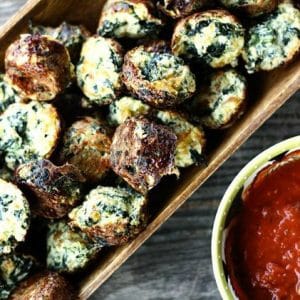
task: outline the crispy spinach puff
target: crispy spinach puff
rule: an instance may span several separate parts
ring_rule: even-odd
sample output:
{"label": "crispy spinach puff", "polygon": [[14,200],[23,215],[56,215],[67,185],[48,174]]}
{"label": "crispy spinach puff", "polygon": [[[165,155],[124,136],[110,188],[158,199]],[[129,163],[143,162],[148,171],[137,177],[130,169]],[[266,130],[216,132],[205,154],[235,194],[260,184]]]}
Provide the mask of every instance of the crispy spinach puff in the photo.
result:
{"label": "crispy spinach puff", "polygon": [[67,162],[77,167],[90,182],[96,182],[102,179],[110,168],[110,154],[111,138],[109,134],[109,131],[105,125],[95,118],[90,117],[86,117],[73,123],[69,129],[65,133],[63,140],[63,145],[60,154],[60,161],[64,163]]}
{"label": "crispy spinach puff", "polygon": [[20,101],[20,99],[16,92],[4,79],[4,75],[2,74],[0,74],[0,113],[2,113],[6,110],[8,106],[12,104]]}
{"label": "crispy spinach puff", "polygon": [[206,143],[205,134],[202,128],[194,125],[189,122],[179,113],[172,111],[157,111],[156,118],[163,124],[169,127],[176,134],[177,138],[176,148],[175,153],[175,165],[182,168],[190,166],[194,164],[198,165],[204,162],[204,158],[203,153]]}
{"label": "crispy spinach puff", "polygon": [[138,116],[145,115],[149,114],[151,111],[151,107],[140,100],[136,99],[132,97],[125,96],[115,101],[111,104],[109,106],[109,113],[107,117],[110,124],[115,126],[119,125],[124,122],[127,118],[132,117]]}
{"label": "crispy spinach puff", "polygon": [[28,202],[21,191],[13,184],[0,179],[0,253],[2,254],[9,253],[16,247],[18,243],[25,240],[25,236],[29,228],[30,220],[30,211]]}
{"label": "crispy spinach puff", "polygon": [[252,17],[256,17],[263,14],[268,13],[269,13],[274,10],[277,6],[279,1],[277,0],[220,0],[221,3],[228,8],[232,9],[236,9],[240,10],[244,12],[248,15]]}
{"label": "crispy spinach puff", "polygon": [[145,46],[144,45],[134,48],[125,55],[124,61],[122,78],[127,88],[132,94],[150,105],[157,107],[168,107],[178,105],[193,95],[196,89],[195,75],[190,70],[189,66],[185,64],[182,59],[172,54],[166,42],[160,41]]}
{"label": "crispy spinach puff", "polygon": [[79,204],[82,195],[82,185],[85,180],[80,171],[75,166],[68,164],[61,166],[56,166],[51,162],[47,160],[36,160],[22,165],[17,168],[15,175],[16,182],[23,188],[31,192],[31,203],[31,210],[37,215],[50,219],[61,218],[66,215],[74,207]]}
{"label": "crispy spinach puff", "polygon": [[77,63],[80,53],[81,47],[84,41],[91,35],[89,31],[82,25],[72,25],[66,22],[64,22],[55,28],[38,25],[34,26],[30,23],[30,33],[34,35],[37,34],[50,36],[55,39],[59,41],[68,49],[72,62]]}
{"label": "crispy spinach puff", "polygon": [[67,49],[58,41],[48,36],[22,34],[19,39],[10,45],[6,51],[5,58],[5,67],[6,73],[5,80],[19,93],[22,98],[39,101],[48,101],[54,99],[58,94],[62,93],[72,80],[74,76],[74,67],[70,61],[70,56]]}
{"label": "crispy spinach puff", "polygon": [[120,93],[122,88],[121,73],[123,58],[122,48],[119,43],[111,39],[98,36],[99,37],[94,36],[87,39],[82,48],[79,62],[76,69],[78,86],[79,86],[89,102],[90,106],[100,106],[109,104],[114,100],[115,100]]}
{"label": "crispy spinach puff", "polygon": [[0,258],[0,299],[8,299],[10,294],[17,285],[31,273],[35,266],[36,262],[34,258],[28,255],[18,254],[13,253],[8,255],[1,255]]}
{"label": "crispy spinach puff", "polygon": [[12,104],[7,109],[0,117],[0,150],[6,164],[9,169],[13,170],[19,165],[36,159],[49,158],[57,144],[61,128],[59,117],[55,108],[50,104],[43,103],[32,101],[27,104],[21,103]]}
{"label": "crispy spinach puff", "polygon": [[108,0],[104,6],[99,22],[98,31],[99,35],[107,37],[138,39],[150,36],[157,35],[162,28],[163,22],[153,14],[154,12],[154,4],[149,0],[126,0],[120,1],[112,0]]}
{"label": "crispy spinach puff", "polygon": [[228,11],[219,9],[220,10],[212,10],[196,13],[181,20],[177,24],[172,39],[172,50],[174,54],[190,60],[194,60],[214,68],[220,68],[230,64],[234,66],[237,65],[237,59],[241,53],[244,45],[244,30],[241,24],[237,21],[236,17],[229,13]]}
{"label": "crispy spinach puff", "polygon": [[120,176],[130,185],[136,190],[144,194],[157,185],[163,176],[174,174],[178,174],[178,170],[175,166],[175,153],[177,137],[167,126],[159,125],[143,117],[138,117],[128,119],[116,129],[111,146],[111,155],[110,160],[113,171]]}
{"label": "crispy spinach puff", "polygon": [[265,20],[250,28],[248,32],[244,51],[243,52],[243,59],[245,60],[248,73],[253,73],[259,71],[270,71],[292,60],[299,51],[300,47],[300,10],[295,7],[290,3],[283,3],[278,6],[278,9],[271,14],[267,16]]}
{"label": "crispy spinach puff", "polygon": [[178,19],[189,15],[209,5],[210,0],[190,0],[186,1],[178,0],[158,0],[157,3],[157,7],[164,13],[170,17],[176,19]]}
{"label": "crispy spinach puff", "polygon": [[74,300],[78,299],[77,293],[76,293],[74,288],[71,285],[64,277],[59,274],[55,272],[46,271],[41,273],[38,273],[28,278],[21,282],[19,286],[13,292],[10,297],[11,300]]}
{"label": "crispy spinach puff", "polygon": [[190,103],[189,109],[198,121],[204,126],[211,129],[222,129],[231,126],[244,112],[246,106],[247,86],[246,78],[233,69],[231,69],[224,71],[217,71],[210,76],[210,84],[202,87]]}
{"label": "crispy spinach puff", "polygon": [[97,242],[104,242],[110,245],[118,245],[123,244],[134,238],[138,234],[146,227],[148,217],[147,210],[147,203],[148,201],[146,197],[130,189],[118,187],[108,187],[98,186],[89,193],[82,205],[72,210],[69,215],[71,227],[77,227],[88,235],[89,237]]}
{"label": "crispy spinach puff", "polygon": [[55,223],[50,224],[47,239],[47,267],[52,270],[63,272],[72,273],[82,269],[87,266],[89,262],[93,259],[100,250],[102,245],[98,243],[93,243],[86,235],[86,234],[77,230],[77,231],[72,230],[65,221],[60,221]]}

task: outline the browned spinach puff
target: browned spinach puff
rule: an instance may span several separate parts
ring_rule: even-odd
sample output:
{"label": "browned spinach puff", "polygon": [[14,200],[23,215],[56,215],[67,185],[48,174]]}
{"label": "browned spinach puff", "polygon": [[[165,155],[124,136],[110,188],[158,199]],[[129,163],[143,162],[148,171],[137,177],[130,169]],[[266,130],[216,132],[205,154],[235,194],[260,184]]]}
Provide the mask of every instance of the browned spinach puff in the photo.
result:
{"label": "browned spinach puff", "polygon": [[177,19],[187,16],[208,5],[211,1],[207,0],[184,0],[186,1],[178,0],[158,0],[157,5],[158,8],[164,13],[170,17]]}
{"label": "browned spinach puff", "polygon": [[92,106],[100,106],[109,104],[114,100],[115,100],[120,93],[122,88],[121,74],[123,59],[123,53],[120,44],[113,40],[108,38],[98,37],[94,36],[87,39],[83,45],[79,62],[76,70],[77,78],[77,82],[82,91],[87,98],[87,102]]}
{"label": "browned spinach puff", "polygon": [[204,12],[196,13],[181,20],[177,23],[172,39],[172,50],[174,54],[190,60],[195,60],[201,63],[208,65],[213,68],[220,68],[226,65],[230,64],[234,66],[237,65],[237,59],[241,53],[244,45],[244,30],[242,26],[232,14],[225,10],[210,10]]}
{"label": "browned spinach puff", "polygon": [[71,285],[64,277],[54,272],[45,271],[41,273],[38,273],[21,282],[19,286],[15,289],[10,297],[11,300],[35,300],[39,299],[52,300],[74,300],[78,299],[77,295],[74,288]]}
{"label": "browned spinach puff", "polygon": [[274,10],[277,6],[279,1],[277,0],[220,0],[221,3],[228,8],[232,9],[236,9],[240,10],[244,12],[248,15],[252,17],[254,17],[258,16],[262,14],[268,13]]}
{"label": "browned spinach puff", "polygon": [[81,199],[82,185],[85,180],[80,171],[75,166],[67,164],[62,166],[56,166],[51,162],[47,160],[36,160],[20,166],[16,171],[15,175],[16,181],[19,185],[32,193],[35,199],[31,199],[31,209],[36,214],[43,217],[52,219],[57,218],[61,218],[67,214],[72,208],[79,204]]}
{"label": "browned spinach puff", "polygon": [[163,25],[162,21],[154,15],[154,4],[149,0],[110,0],[105,3],[99,22],[98,32],[101,36],[117,38],[127,38],[138,39],[158,34]]}
{"label": "browned spinach puff", "polygon": [[78,228],[85,233],[92,239],[99,242],[104,242],[110,245],[118,245],[126,243],[133,238],[145,228],[148,219],[147,206],[148,201],[146,197],[128,188],[98,186],[87,195],[85,201],[78,207],[73,209],[69,215],[71,225]]}
{"label": "browned spinach puff", "polygon": [[203,86],[192,100],[189,108],[192,113],[200,122],[204,126],[211,129],[219,129],[226,128],[233,124],[244,112],[246,106],[247,86],[246,78],[233,69],[231,69],[224,71],[217,71],[210,76],[210,82],[208,86]]}
{"label": "browned spinach puff", "polygon": [[159,41],[146,46],[142,45],[131,50],[125,55],[123,69],[123,81],[129,91],[140,99],[149,104],[156,107],[168,107],[178,105],[193,95],[196,89],[196,83],[194,74],[190,70],[189,66],[185,64],[181,58],[177,57],[171,53],[165,41]]}
{"label": "browned spinach puff", "polygon": [[95,182],[100,181],[110,168],[110,154],[111,138],[107,128],[97,119],[90,117],[86,117],[72,124],[65,133],[63,140],[63,145],[60,154],[60,162],[67,162],[74,165],[81,171],[88,181]]}
{"label": "browned spinach puff", "polygon": [[134,117],[128,119],[116,129],[111,147],[111,166],[115,173],[122,177],[124,180],[136,190],[144,194],[157,185],[163,176],[174,174],[178,174],[178,170],[175,166],[175,153],[177,137],[168,127],[156,124],[143,117]]}
{"label": "browned spinach puff", "polygon": [[54,99],[58,94],[62,93],[72,80],[74,76],[74,67],[71,62],[69,53],[65,46],[58,41],[48,36],[22,34],[21,37],[9,46],[6,52],[5,57],[6,80],[15,90],[19,92],[22,98],[40,101],[46,101]]}

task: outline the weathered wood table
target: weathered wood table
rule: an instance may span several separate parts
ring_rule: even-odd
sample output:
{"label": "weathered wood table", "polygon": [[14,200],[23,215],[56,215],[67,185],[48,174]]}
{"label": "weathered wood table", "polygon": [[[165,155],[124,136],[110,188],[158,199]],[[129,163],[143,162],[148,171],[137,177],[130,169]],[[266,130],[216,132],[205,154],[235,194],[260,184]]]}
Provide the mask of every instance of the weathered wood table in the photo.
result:
{"label": "weathered wood table", "polygon": [[[211,266],[210,249],[211,232],[214,217],[220,200],[226,188],[238,171],[252,158],[264,149],[277,142],[300,133],[300,92],[298,92],[241,147],[189,200],[184,206],[179,209],[172,218],[163,225],[161,229],[140,248],[90,299],[122,300],[199,299],[220,299],[214,280]],[[0,25],[24,4],[27,0],[0,0]]]}

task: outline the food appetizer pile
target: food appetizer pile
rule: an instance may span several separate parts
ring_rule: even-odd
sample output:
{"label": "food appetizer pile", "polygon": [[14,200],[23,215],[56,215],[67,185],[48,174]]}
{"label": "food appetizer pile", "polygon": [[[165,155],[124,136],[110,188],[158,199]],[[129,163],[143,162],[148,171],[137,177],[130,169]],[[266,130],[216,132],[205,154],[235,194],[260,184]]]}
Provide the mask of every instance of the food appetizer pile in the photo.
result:
{"label": "food appetizer pile", "polygon": [[179,1],[160,0],[156,3],[149,0],[132,0],[114,1],[108,0],[101,14],[97,31],[92,33],[80,25],[61,24],[57,29],[30,23],[28,33],[20,35],[5,51],[5,73],[0,76],[0,151],[1,155],[0,184],[0,299],[76,299],[76,292],[69,280],[71,275],[80,272],[100,256],[103,247],[116,246],[129,242],[145,228],[151,216],[149,193],[165,176],[172,175],[179,177],[183,168],[205,164],[206,132],[212,133],[230,126],[245,112],[247,97],[247,75],[260,71],[269,71],[289,62],[295,57],[300,47],[300,12],[291,1],[280,2],[275,0],[222,0],[218,3],[204,0]]}

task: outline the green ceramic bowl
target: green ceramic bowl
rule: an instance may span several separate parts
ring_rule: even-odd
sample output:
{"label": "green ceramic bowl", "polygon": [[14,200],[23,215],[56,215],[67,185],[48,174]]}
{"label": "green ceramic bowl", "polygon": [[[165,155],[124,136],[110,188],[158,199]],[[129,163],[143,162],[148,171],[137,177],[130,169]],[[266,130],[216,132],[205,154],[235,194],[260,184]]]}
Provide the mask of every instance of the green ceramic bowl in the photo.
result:
{"label": "green ceramic bowl", "polygon": [[229,300],[233,299],[237,299],[232,289],[226,270],[226,263],[224,259],[224,246],[226,230],[226,227],[228,223],[229,215],[231,215],[234,207],[240,198],[239,196],[244,187],[248,185],[259,171],[277,157],[289,152],[300,148],[300,135],[281,142],[267,149],[250,161],[237,175],[227,189],[221,201],[215,218],[212,235],[211,249],[213,270],[215,279],[220,293],[223,299]]}

